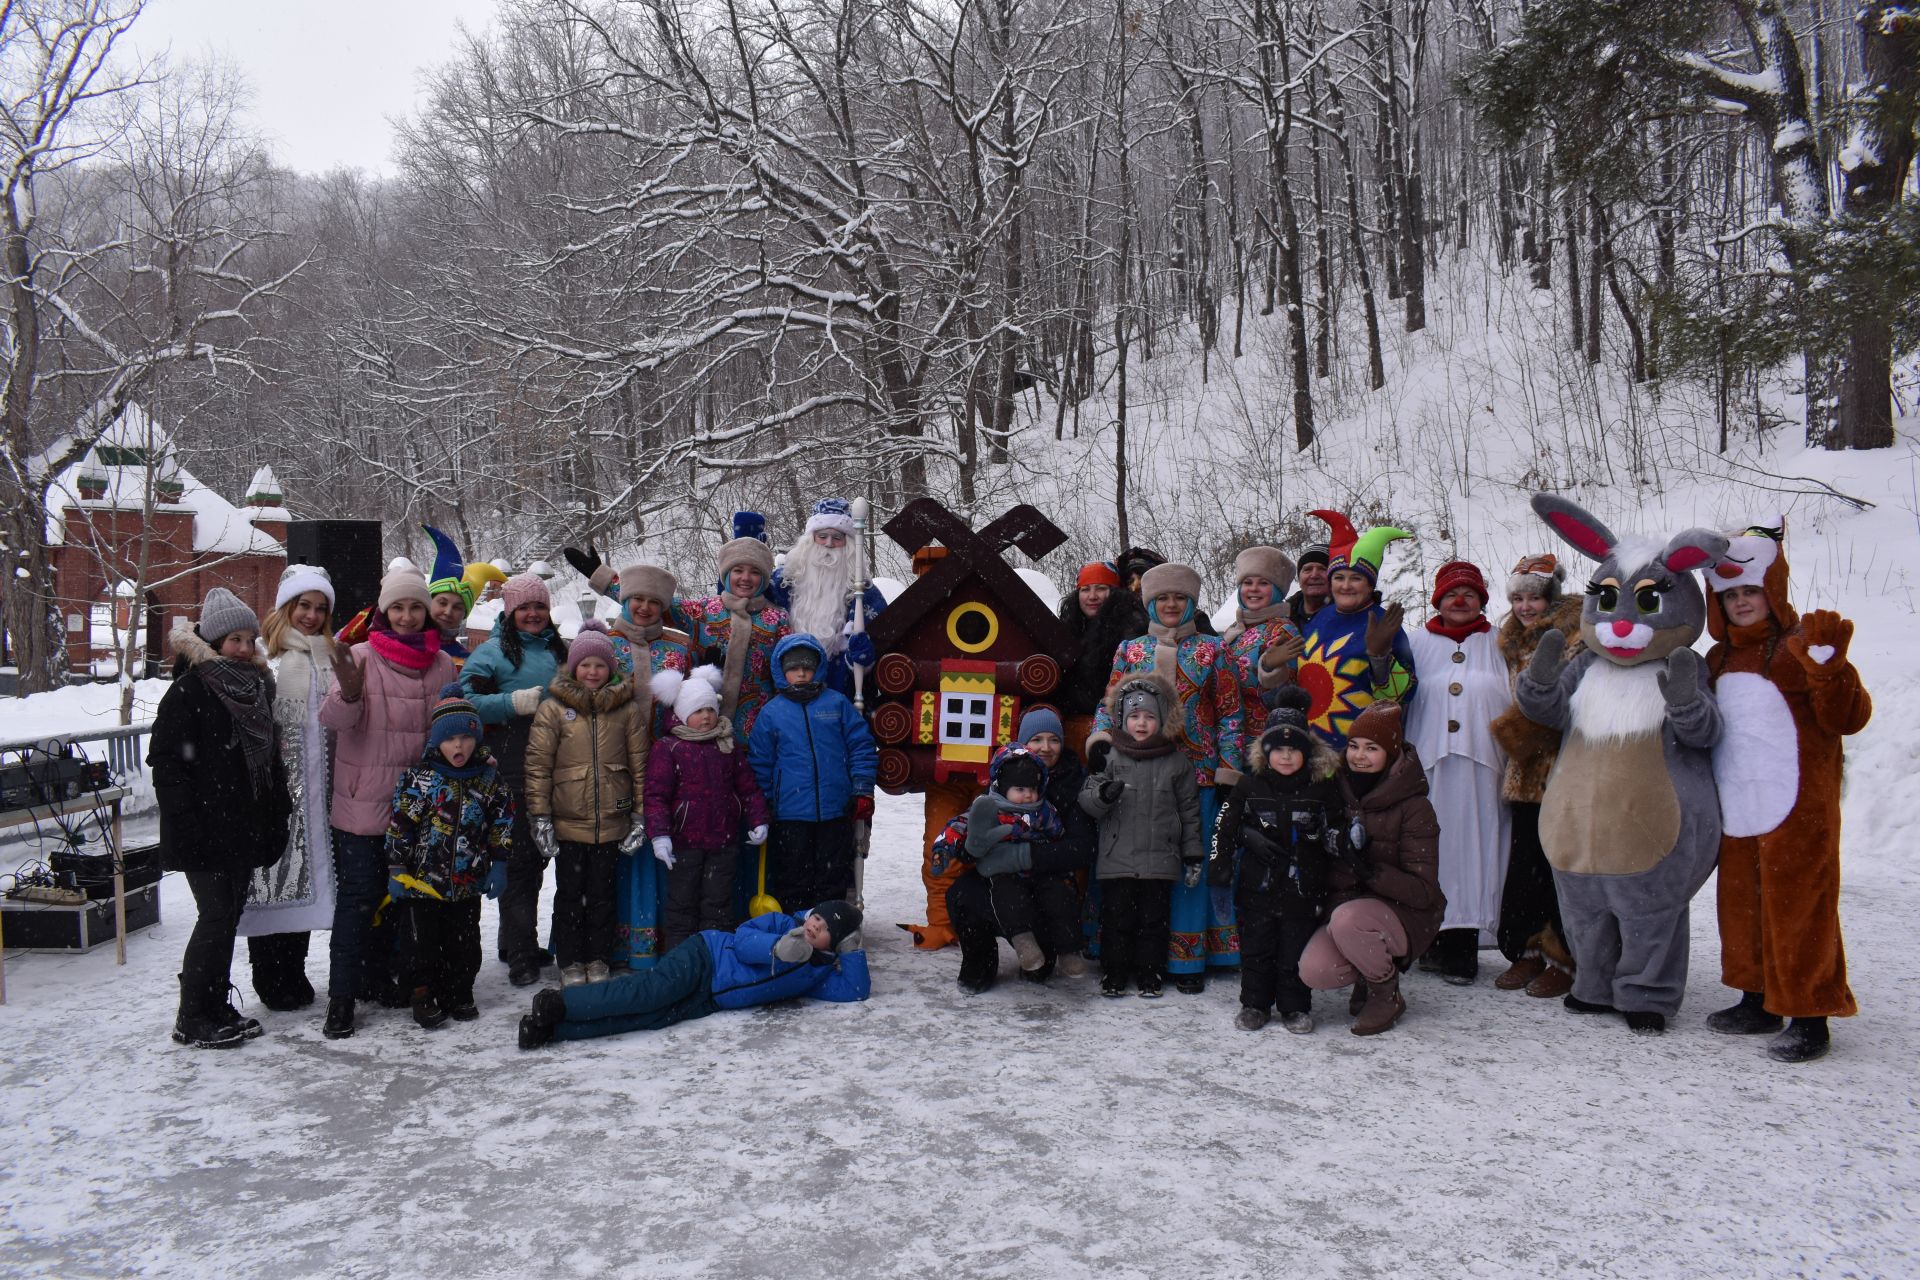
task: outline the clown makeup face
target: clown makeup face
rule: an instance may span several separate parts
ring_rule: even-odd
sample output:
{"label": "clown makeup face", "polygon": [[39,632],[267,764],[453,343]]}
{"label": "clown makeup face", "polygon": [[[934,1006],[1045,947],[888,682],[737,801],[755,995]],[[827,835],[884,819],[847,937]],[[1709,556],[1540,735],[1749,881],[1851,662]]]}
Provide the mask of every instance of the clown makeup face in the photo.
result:
{"label": "clown makeup face", "polygon": [[1111,595],[1113,588],[1105,583],[1092,583],[1077,588],[1078,604],[1084,616],[1091,617],[1096,616]]}
{"label": "clown makeup face", "polygon": [[1721,593],[1720,600],[1729,622],[1736,627],[1750,626],[1766,620],[1771,614],[1771,608],[1764,585],[1736,586]]}
{"label": "clown makeup face", "polygon": [[1479,593],[1464,585],[1451,588],[1441,597],[1438,608],[1442,622],[1446,625],[1456,627],[1468,625],[1480,618],[1485,608]]}
{"label": "clown makeup face", "polygon": [[316,590],[302,593],[289,602],[287,610],[288,618],[296,630],[305,635],[311,636],[321,634],[327,627],[330,620],[330,607],[325,596]]}
{"label": "clown makeup face", "polygon": [[442,592],[433,596],[429,611],[434,624],[442,633],[453,633],[458,631],[464,623],[467,614],[464,599],[456,592]]}
{"label": "clown makeup face", "polygon": [[1530,592],[1514,592],[1509,595],[1509,601],[1513,614],[1524,623],[1533,622],[1546,615],[1550,607],[1549,600],[1543,595]]}
{"label": "clown makeup face", "polygon": [[1275,592],[1273,583],[1265,577],[1254,575],[1248,575],[1240,580],[1238,585],[1241,604],[1249,610],[1256,610],[1265,608],[1272,604]]}
{"label": "clown makeup face", "polygon": [[1332,601],[1342,613],[1355,613],[1368,606],[1372,602],[1373,585],[1362,572],[1350,569],[1341,569],[1330,575],[1329,584]]}
{"label": "clown makeup face", "polygon": [[1185,621],[1191,602],[1184,594],[1169,592],[1156,597],[1152,603],[1156,619],[1162,626],[1173,627],[1178,626]]}

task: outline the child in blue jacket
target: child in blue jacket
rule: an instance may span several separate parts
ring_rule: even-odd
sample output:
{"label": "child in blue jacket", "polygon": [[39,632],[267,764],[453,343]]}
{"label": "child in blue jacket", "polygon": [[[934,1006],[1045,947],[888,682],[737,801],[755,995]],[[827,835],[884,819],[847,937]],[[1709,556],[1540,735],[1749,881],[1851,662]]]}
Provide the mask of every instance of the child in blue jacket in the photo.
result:
{"label": "child in blue jacket", "polygon": [[786,904],[850,898],[853,884],[854,822],[872,819],[877,750],[867,724],[848,699],[815,679],[825,664],[825,651],[813,636],[801,634],[782,639],[773,650],[777,696],[762,709],[752,731],[748,761],[773,811],[767,858],[767,891]]}
{"label": "child in blue jacket", "polygon": [[861,911],[846,901],[826,901],[813,908],[804,918],[775,912],[753,918],[732,931],[704,930],[674,948],[651,969],[629,971],[603,983],[540,991],[519,1027],[519,1047],[532,1050],[554,1039],[583,1039],[665,1027],[727,1009],[737,1009],[798,997],[835,1002],[863,1001],[870,994],[870,981],[860,933]]}

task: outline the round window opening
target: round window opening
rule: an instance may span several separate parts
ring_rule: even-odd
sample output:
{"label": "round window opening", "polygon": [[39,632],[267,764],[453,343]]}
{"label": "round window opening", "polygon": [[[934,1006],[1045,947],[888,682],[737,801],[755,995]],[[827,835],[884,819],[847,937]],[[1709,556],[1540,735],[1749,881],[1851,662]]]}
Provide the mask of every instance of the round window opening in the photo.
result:
{"label": "round window opening", "polygon": [[977,653],[991,646],[998,637],[998,619],[990,609],[978,603],[967,603],[956,608],[949,616],[947,631],[950,641],[963,652]]}

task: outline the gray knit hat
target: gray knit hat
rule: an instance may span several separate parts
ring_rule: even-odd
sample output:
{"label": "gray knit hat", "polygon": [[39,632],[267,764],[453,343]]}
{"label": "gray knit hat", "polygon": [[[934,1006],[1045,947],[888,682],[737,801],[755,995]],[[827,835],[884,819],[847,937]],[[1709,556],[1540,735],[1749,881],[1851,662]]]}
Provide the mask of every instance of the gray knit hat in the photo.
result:
{"label": "gray knit hat", "polygon": [[1152,686],[1143,682],[1126,688],[1122,693],[1120,699],[1120,710],[1123,718],[1139,710],[1149,711],[1159,720],[1163,714],[1159,696]]}
{"label": "gray knit hat", "polygon": [[201,607],[197,629],[202,639],[217,647],[226,636],[238,631],[260,632],[260,622],[255,612],[228,589],[216,586],[209,591]]}

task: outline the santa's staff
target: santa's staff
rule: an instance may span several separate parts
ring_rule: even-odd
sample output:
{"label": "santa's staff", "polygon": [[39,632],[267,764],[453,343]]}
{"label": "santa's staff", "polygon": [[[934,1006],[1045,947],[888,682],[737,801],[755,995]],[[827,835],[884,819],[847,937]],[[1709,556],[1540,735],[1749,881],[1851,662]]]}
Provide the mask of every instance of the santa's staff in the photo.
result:
{"label": "santa's staff", "polygon": [[[856,498],[851,505],[853,524],[853,553],[850,559],[853,597],[852,631],[854,635],[864,635],[866,623],[865,595],[866,584],[863,572],[864,533],[870,506],[864,498]],[[853,900],[857,908],[864,911],[864,867],[870,844],[870,821],[856,819],[854,830],[855,855]],[[850,660],[854,708],[864,717],[864,666]]]}

